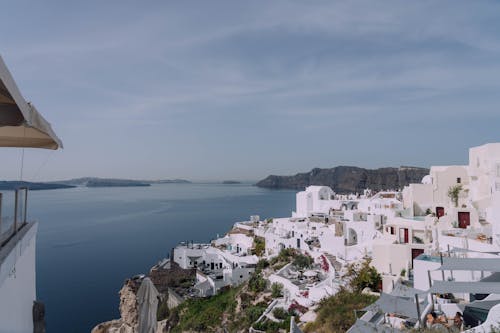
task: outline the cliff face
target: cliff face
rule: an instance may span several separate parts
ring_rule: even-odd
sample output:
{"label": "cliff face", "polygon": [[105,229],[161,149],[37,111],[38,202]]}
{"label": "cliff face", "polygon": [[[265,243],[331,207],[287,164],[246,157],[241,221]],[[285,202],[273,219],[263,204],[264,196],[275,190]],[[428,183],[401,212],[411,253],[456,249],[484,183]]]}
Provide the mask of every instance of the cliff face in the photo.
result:
{"label": "cliff face", "polygon": [[121,318],[116,320],[109,321],[98,325],[92,330],[92,333],[137,333],[138,317],[138,308],[136,295],[138,287],[131,281],[127,281],[119,292],[120,296],[120,310]]}
{"label": "cliff face", "polygon": [[343,194],[348,193],[361,193],[364,189],[369,188],[376,191],[392,189],[399,189],[411,183],[420,183],[423,177],[429,174],[429,169],[416,167],[411,167],[367,169],[349,166],[340,166],[328,169],[324,169],[316,168],[307,173],[301,173],[291,176],[280,176],[272,175],[258,182],[256,186],[265,188],[280,189],[291,189],[302,190],[306,187],[312,185],[318,185],[329,186],[337,193]]}

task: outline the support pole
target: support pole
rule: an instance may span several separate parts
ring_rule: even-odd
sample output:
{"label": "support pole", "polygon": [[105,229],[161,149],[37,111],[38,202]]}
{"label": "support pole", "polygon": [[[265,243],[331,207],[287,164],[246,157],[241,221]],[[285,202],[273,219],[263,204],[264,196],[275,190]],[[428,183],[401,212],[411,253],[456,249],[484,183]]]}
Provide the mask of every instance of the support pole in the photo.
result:
{"label": "support pole", "polygon": [[24,217],[23,224],[27,223],[27,212],[28,196],[28,189],[27,187],[23,189],[25,190],[24,194],[25,192],[24,209]]}
{"label": "support pole", "polygon": [[17,228],[18,222],[18,195],[19,191],[17,188],[15,191],[15,198],[14,215],[14,229],[13,234],[17,233],[17,232],[18,226]]}
{"label": "support pole", "polygon": [[0,193],[0,233],[1,235],[2,217],[2,195],[4,194]]}
{"label": "support pole", "polygon": [[[442,267],[443,265],[443,256],[441,251],[440,253],[440,261]],[[441,270],[442,274],[442,281],[445,281],[445,275],[444,270]]]}
{"label": "support pole", "polygon": [[420,307],[418,294],[415,294],[416,309],[417,309],[418,320],[420,328],[424,328],[423,327],[421,316],[421,311]]}
{"label": "support pole", "polygon": [[[428,274],[429,286],[429,290],[432,286],[432,281],[431,277],[430,270],[428,270]],[[432,310],[433,312],[435,308],[434,307],[434,300],[433,295],[431,292],[430,294],[432,305]]]}

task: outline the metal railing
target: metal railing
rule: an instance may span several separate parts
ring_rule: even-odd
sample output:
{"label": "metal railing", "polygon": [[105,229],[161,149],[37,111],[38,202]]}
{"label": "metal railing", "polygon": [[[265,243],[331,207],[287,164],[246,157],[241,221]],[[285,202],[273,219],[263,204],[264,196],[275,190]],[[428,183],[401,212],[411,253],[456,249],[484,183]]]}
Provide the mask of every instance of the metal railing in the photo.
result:
{"label": "metal railing", "polygon": [[28,187],[22,187],[14,190],[13,215],[11,216],[5,216],[3,215],[6,210],[4,207],[6,200],[4,193],[0,193],[0,248],[7,244],[10,239],[27,223],[27,213],[28,191]]}

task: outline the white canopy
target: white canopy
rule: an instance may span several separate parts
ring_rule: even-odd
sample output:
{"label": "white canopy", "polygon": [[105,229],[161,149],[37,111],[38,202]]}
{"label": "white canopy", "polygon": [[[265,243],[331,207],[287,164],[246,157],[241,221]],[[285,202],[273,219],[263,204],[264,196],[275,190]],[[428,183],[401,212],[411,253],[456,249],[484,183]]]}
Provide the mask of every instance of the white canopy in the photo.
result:
{"label": "white canopy", "polygon": [[27,102],[22,96],[14,80],[0,56],[0,147],[22,147],[54,149],[62,148],[62,142],[56,135],[52,129],[50,124],[41,116],[33,105]]}
{"label": "white canopy", "polygon": [[478,281],[470,282],[442,281],[433,281],[432,286],[429,291],[433,293],[462,293],[495,294],[500,294],[500,282],[476,282]]}
{"label": "white canopy", "polygon": [[456,270],[477,271],[481,271],[500,272],[500,258],[462,258],[445,257],[443,260],[443,265],[438,269],[443,270]]}
{"label": "white canopy", "polygon": [[[386,313],[394,313],[405,316],[411,318],[418,318],[417,306],[412,298],[400,297],[384,293],[381,293],[380,298],[374,303],[370,305],[362,310],[368,311],[372,311],[376,312],[380,311]],[[425,302],[422,308],[425,308],[427,303]]]}
{"label": "white canopy", "polygon": [[142,282],[137,293],[137,301],[139,306],[138,323],[138,333],[155,333],[157,326],[157,317],[158,299],[159,293],[150,279],[147,276]]}

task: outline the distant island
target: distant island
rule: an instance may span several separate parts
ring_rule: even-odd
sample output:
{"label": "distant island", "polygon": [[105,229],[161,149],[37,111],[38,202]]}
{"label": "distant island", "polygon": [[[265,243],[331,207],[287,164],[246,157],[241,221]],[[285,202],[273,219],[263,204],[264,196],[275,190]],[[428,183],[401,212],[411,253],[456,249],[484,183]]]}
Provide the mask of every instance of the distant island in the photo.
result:
{"label": "distant island", "polygon": [[241,184],[241,182],[239,181],[230,180],[226,180],[221,183],[223,184]]}
{"label": "distant island", "polygon": [[364,189],[369,188],[378,191],[392,189],[401,189],[405,186],[411,183],[420,183],[423,177],[429,174],[429,169],[418,167],[409,167],[403,166],[398,168],[390,167],[375,169],[367,169],[350,166],[337,166],[337,167],[325,169],[315,168],[309,172],[301,173],[291,176],[283,176],[271,175],[260,181],[255,184],[257,187],[276,189],[288,189],[301,190],[310,185],[319,185],[331,187],[335,192],[340,194],[351,193],[361,193]]}
{"label": "distant island", "polygon": [[149,181],[149,183],[154,184],[189,184],[193,182],[187,180],[181,179],[174,179],[172,180],[159,180]]}
{"label": "distant island", "polygon": [[181,179],[167,180],[138,180],[122,179],[108,178],[86,177],[78,178],[67,180],[51,182],[57,184],[62,184],[74,186],[97,187],[144,187],[151,186],[151,184],[159,184],[182,183],[190,183],[189,181]]}
{"label": "distant island", "polygon": [[87,187],[144,187],[151,186],[151,184],[149,183],[144,182],[135,180],[117,179],[91,179],[93,180],[89,180],[86,184]]}
{"label": "distant island", "polygon": [[74,188],[75,186],[63,184],[47,183],[34,182],[18,181],[0,181],[0,190],[15,190],[19,188],[26,187],[30,190],[46,190],[59,189]]}
{"label": "distant island", "polygon": [[192,182],[183,179],[161,180],[136,180],[122,179],[108,178],[86,177],[81,178],[77,178],[66,180],[46,182],[9,181],[0,181],[0,190],[14,190],[22,187],[26,187],[30,190],[41,190],[64,189],[79,187],[147,187],[153,184],[188,184]]}

